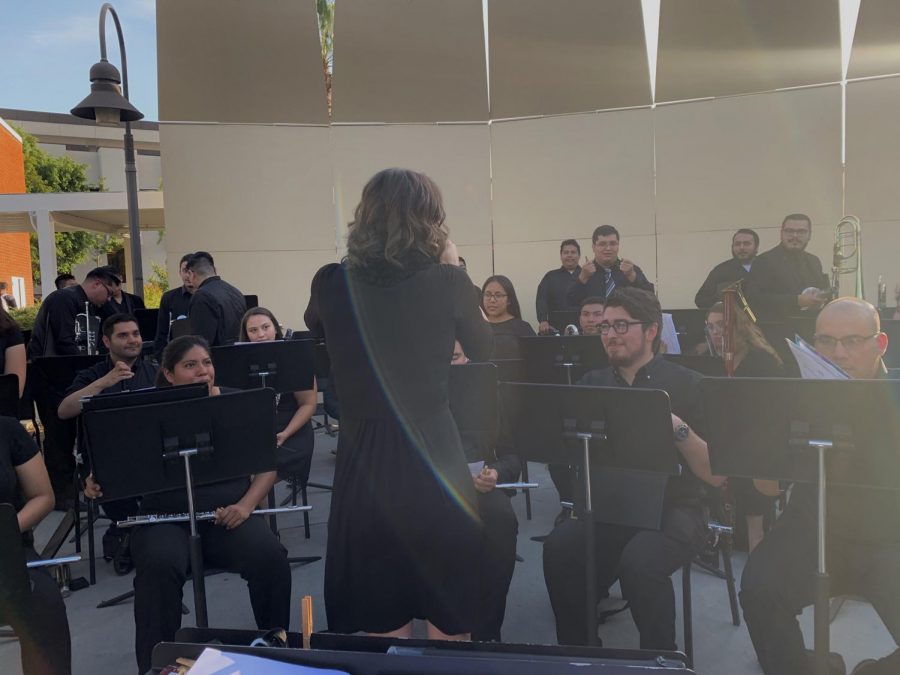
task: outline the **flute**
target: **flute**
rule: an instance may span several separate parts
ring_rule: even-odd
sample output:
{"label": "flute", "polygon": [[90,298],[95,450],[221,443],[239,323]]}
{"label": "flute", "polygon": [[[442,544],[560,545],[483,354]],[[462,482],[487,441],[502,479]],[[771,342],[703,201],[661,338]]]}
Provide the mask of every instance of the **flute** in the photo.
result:
{"label": "flute", "polygon": [[[188,522],[191,516],[187,513],[177,514],[152,514],[137,516],[131,516],[116,523],[117,527],[122,528],[163,523]],[[299,506],[294,506],[254,510],[250,515],[262,515],[300,512],[312,510],[311,506]],[[216,519],[216,511],[197,512],[195,517],[197,521]]]}

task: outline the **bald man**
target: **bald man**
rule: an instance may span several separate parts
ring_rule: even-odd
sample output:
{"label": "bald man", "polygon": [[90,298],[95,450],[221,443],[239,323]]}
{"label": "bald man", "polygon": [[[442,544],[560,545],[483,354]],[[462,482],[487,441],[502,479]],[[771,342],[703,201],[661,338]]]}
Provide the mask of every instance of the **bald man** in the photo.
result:
{"label": "bald man", "polygon": [[[796,616],[814,602],[814,582],[817,559],[816,486],[797,483],[785,513],[749,557],[741,582],[741,605],[756,653],[766,675],[813,675],[811,655],[806,649]],[[900,492],[831,485],[828,494],[828,560],[833,595],[850,594],[861,596],[871,603],[896,642],[900,639],[900,560]],[[852,298],[841,298],[826,305],[816,320],[815,346],[818,351],[844,369],[852,378],[873,379],[888,377],[882,359],[889,340],[880,330],[879,312],[869,303]],[[884,659],[863,661],[852,671],[854,675],[883,675],[900,673],[900,651],[896,650]],[[841,657],[832,655],[832,673],[846,673]]]}

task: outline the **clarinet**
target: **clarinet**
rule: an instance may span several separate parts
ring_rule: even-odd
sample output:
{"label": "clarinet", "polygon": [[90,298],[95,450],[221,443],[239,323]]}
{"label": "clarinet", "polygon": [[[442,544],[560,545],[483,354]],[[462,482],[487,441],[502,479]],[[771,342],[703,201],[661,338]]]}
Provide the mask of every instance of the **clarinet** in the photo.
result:
{"label": "clarinet", "polygon": [[[166,523],[188,522],[191,516],[187,513],[180,513],[176,514],[152,514],[137,516],[131,516],[124,520],[116,522],[116,526],[120,528]],[[301,512],[311,510],[311,506],[299,506],[295,506],[254,510],[250,515],[262,515]],[[217,517],[215,511],[196,512],[196,521],[213,520]]]}

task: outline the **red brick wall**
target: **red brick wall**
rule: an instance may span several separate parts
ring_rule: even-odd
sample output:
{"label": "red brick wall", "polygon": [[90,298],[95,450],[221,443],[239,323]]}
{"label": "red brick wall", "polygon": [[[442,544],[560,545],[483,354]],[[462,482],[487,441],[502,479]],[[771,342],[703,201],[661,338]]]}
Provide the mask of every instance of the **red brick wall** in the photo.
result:
{"label": "red brick wall", "polygon": [[[30,305],[33,300],[33,282],[31,272],[30,246],[28,233],[1,233],[0,238],[0,279],[8,284],[8,292],[12,292],[12,277],[16,276],[25,278],[25,289],[26,303]],[[25,192],[24,162],[21,143],[4,126],[0,124],[0,194],[20,194]]]}

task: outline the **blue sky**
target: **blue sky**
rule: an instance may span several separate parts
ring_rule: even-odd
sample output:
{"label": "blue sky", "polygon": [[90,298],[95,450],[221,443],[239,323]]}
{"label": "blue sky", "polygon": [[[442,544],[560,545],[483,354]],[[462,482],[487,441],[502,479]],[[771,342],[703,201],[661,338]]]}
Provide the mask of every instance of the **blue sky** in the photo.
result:
{"label": "blue sky", "polygon": [[[0,0],[0,107],[66,113],[89,93],[89,69],[99,58],[98,20],[102,0]],[[113,4],[121,20],[129,63],[130,100],[150,120],[158,119],[157,104],[155,15],[155,0],[115,0]],[[113,20],[109,18],[107,24],[108,59],[120,68],[117,40]]]}

